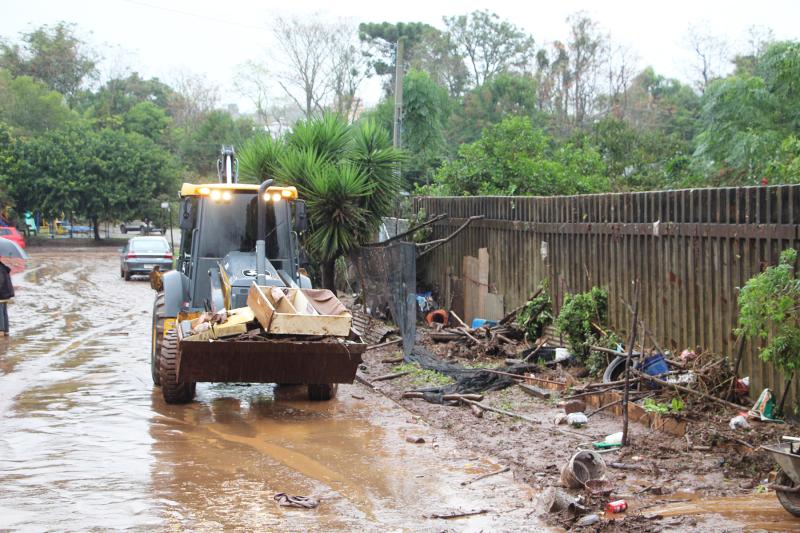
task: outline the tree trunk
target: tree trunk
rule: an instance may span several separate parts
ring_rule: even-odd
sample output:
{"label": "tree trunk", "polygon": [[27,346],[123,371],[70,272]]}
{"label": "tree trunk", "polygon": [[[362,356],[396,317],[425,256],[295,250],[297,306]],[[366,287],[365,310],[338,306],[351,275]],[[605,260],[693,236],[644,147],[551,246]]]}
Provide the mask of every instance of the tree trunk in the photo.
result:
{"label": "tree trunk", "polygon": [[324,261],[321,264],[322,282],[323,288],[328,289],[335,293],[335,259]]}
{"label": "tree trunk", "polygon": [[98,226],[98,220],[96,216],[92,216],[91,218],[92,226],[93,226],[94,238],[96,241],[100,241],[101,239]]}

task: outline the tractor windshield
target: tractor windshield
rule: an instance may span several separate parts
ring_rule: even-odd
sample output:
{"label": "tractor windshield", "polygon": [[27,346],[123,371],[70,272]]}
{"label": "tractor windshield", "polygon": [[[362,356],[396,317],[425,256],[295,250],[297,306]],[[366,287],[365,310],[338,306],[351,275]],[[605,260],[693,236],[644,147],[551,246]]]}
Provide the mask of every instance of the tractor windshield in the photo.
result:
{"label": "tractor windshield", "polygon": [[[198,252],[200,257],[222,258],[231,251],[251,252],[255,250],[257,227],[257,194],[233,194],[232,200],[225,202],[213,201],[208,198],[204,199],[201,214]],[[288,214],[286,201],[276,205],[270,202],[266,204],[267,218],[267,231],[266,246],[268,258],[283,258],[288,245],[280,235],[288,235],[288,227],[284,228],[283,224],[288,224]]]}

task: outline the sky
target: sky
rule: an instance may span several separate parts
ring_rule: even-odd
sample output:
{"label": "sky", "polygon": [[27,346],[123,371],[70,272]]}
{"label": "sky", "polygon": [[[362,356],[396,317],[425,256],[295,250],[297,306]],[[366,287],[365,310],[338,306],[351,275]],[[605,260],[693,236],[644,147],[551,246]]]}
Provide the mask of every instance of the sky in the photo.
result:
{"label": "sky", "polygon": [[[610,36],[614,44],[628,47],[637,59],[637,67],[653,66],[657,73],[687,81],[690,77],[692,56],[687,46],[686,34],[691,24],[731,42],[733,47],[745,46],[748,27],[770,27],[776,39],[800,39],[800,2],[793,0],[762,0],[756,3],[733,0],[674,0],[667,2],[580,0],[495,0],[491,2],[466,0],[379,2],[300,0],[279,2],[272,0],[227,0],[223,2],[204,0],[0,0],[0,38],[16,40],[21,32],[63,20],[76,23],[80,35],[98,50],[105,60],[101,63],[104,78],[132,71],[169,82],[183,75],[202,75],[220,88],[221,104],[236,103],[244,112],[253,106],[233,86],[238,67],[248,61],[265,61],[276,44],[272,36],[270,22],[277,16],[287,17],[320,14],[325,17],[350,19],[354,22],[419,21],[443,28],[442,16],[467,13],[479,9],[489,9],[532,34],[539,46],[568,36],[567,16],[583,10]],[[380,95],[379,82],[371,79],[364,87],[362,96],[368,105],[375,104]]]}

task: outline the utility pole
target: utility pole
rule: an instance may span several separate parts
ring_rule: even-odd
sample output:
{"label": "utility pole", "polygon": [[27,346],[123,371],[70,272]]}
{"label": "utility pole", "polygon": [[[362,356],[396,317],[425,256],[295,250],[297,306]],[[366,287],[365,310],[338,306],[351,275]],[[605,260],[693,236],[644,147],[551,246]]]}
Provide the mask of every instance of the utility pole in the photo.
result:
{"label": "utility pole", "polygon": [[403,101],[403,63],[404,37],[399,37],[396,46],[396,55],[395,60],[396,64],[395,81],[395,95],[394,116],[393,139],[393,147],[400,148],[402,144],[401,134]]}

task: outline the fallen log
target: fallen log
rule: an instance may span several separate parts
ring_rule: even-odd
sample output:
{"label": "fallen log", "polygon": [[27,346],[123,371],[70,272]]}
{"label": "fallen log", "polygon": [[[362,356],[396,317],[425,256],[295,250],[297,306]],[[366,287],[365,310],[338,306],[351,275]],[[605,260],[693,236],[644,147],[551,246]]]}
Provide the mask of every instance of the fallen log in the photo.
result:
{"label": "fallen log", "polygon": [[[467,393],[463,394],[446,394],[441,397],[445,401],[457,401],[465,399],[476,401],[483,401],[484,396],[480,394]],[[400,398],[404,399],[423,399],[425,393],[420,391],[405,391]]]}
{"label": "fallen log", "polygon": [[428,518],[448,519],[464,517],[477,515],[484,514],[490,511],[486,509],[480,509],[482,510],[470,511],[455,511],[450,513],[442,514],[432,514],[427,517]]}
{"label": "fallen log", "polygon": [[520,414],[505,410],[492,407],[481,403],[466,399],[462,399],[460,400],[470,405],[474,405],[481,409],[490,411],[507,416],[524,420],[530,423],[540,425],[541,421],[536,420]]}
{"label": "fallen log", "polygon": [[617,469],[638,471],[650,473],[654,472],[652,468],[644,465],[638,465],[628,464],[615,462],[607,463],[609,467]]}
{"label": "fallen log", "polygon": [[429,334],[429,338],[435,342],[449,342],[457,340],[462,338],[463,336],[462,334],[447,332],[433,332]]}
{"label": "fallen log", "polygon": [[507,466],[500,469],[477,477],[470,480],[465,481],[461,482],[461,486],[465,486],[478,481],[497,475],[510,471],[510,467]]}
{"label": "fallen log", "polygon": [[522,383],[518,383],[517,386],[527,394],[540,399],[546,400],[551,397],[551,392],[547,390],[541,388],[526,384]]}
{"label": "fallen log", "polygon": [[392,364],[401,363],[405,360],[404,359],[402,356],[398,357],[397,357],[385,359],[381,360],[381,363],[388,364]]}
{"label": "fallen log", "polygon": [[379,344],[371,345],[366,348],[367,351],[381,348],[392,345],[397,344],[402,342],[402,338],[398,339],[397,339],[385,342]]}
{"label": "fallen log", "polygon": [[373,382],[383,381],[395,379],[406,375],[410,374],[410,371],[404,371],[400,372],[387,374],[373,378]]}
{"label": "fallen log", "polygon": [[364,385],[372,389],[375,389],[375,385],[374,385],[369,381],[364,378],[364,377],[357,373],[355,376],[355,380]]}

